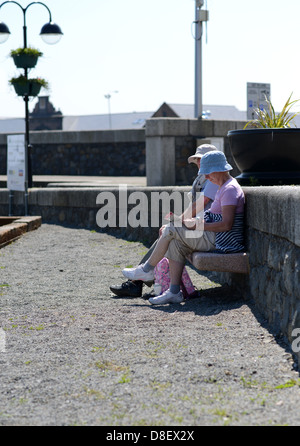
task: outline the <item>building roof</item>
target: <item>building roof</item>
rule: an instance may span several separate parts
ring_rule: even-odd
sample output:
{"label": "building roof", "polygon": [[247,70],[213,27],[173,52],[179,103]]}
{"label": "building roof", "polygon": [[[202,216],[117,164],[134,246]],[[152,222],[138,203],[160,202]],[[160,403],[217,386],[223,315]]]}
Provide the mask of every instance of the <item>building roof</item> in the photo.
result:
{"label": "building roof", "polygon": [[[72,131],[122,129],[134,129],[143,128],[146,120],[154,116],[176,117],[190,119],[194,118],[194,106],[190,104],[170,104],[164,103],[155,111],[143,112],[121,113],[92,115],[72,116],[63,116],[63,131]],[[247,111],[240,111],[235,106],[217,105],[203,105],[203,119],[222,120],[247,121]],[[23,133],[25,130],[25,122],[24,118],[0,118],[0,133]],[[295,124],[300,127],[300,115],[294,119]]]}
{"label": "building roof", "polygon": [[0,133],[24,133],[25,131],[25,119],[23,118],[0,118]]}
{"label": "building roof", "polygon": [[[189,104],[169,104],[163,103],[157,111],[124,113],[115,113],[110,115],[106,114],[100,115],[70,116],[63,116],[63,130],[73,131],[84,130],[107,130],[111,128],[114,129],[126,129],[143,128],[146,120],[154,116],[159,116],[159,112],[163,107],[166,111],[165,117],[176,117],[189,119],[194,118],[194,106]],[[206,119],[225,120],[246,120],[246,111],[241,111],[233,106],[203,105],[204,116]]]}
{"label": "building roof", "polygon": [[75,131],[82,130],[109,130],[110,128],[115,129],[125,129],[142,128],[145,124],[146,119],[148,119],[152,116],[153,112],[135,112],[131,113],[119,113],[108,115],[109,114],[99,115],[71,116],[63,116],[63,130]]}
{"label": "building roof", "polygon": [[[238,110],[235,106],[225,105],[207,105],[205,103],[202,107],[203,111],[203,118],[207,119],[220,120],[237,120],[243,121],[247,119],[246,117],[247,115],[246,111],[242,111]],[[169,107],[174,110],[178,117],[190,119],[194,118],[194,105],[186,104],[169,104]]]}

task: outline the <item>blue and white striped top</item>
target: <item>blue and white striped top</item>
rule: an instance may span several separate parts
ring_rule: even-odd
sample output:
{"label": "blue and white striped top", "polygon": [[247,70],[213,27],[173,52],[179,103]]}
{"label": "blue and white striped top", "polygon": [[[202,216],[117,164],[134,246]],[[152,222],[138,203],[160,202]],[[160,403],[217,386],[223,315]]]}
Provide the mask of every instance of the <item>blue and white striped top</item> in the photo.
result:
{"label": "blue and white striped top", "polygon": [[[227,253],[240,252],[245,250],[244,241],[244,213],[235,214],[235,217],[233,225],[230,231],[221,232],[217,232],[215,241],[216,251],[222,253]],[[214,222],[222,221],[222,214],[217,214],[211,213],[209,210],[204,212],[204,220],[209,223]]]}

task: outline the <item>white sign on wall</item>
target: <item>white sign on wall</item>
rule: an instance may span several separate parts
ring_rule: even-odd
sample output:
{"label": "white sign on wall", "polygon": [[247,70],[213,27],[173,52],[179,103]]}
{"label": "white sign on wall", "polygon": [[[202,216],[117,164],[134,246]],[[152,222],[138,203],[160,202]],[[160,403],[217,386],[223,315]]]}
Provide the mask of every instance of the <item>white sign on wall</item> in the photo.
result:
{"label": "white sign on wall", "polygon": [[25,191],[25,134],[21,135],[8,135],[7,138],[7,189],[15,191]]}
{"label": "white sign on wall", "polygon": [[247,120],[251,120],[256,118],[256,115],[254,111],[255,108],[265,109],[267,104],[265,98],[270,99],[270,94],[271,88],[270,84],[266,83],[247,83]]}

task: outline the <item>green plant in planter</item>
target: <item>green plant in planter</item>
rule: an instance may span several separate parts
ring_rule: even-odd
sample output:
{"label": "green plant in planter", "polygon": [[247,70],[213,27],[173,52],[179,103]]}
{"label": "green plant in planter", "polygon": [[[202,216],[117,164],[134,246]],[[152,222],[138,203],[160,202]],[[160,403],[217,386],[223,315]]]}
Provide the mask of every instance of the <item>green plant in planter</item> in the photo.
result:
{"label": "green plant in planter", "polygon": [[28,47],[24,48],[25,47],[21,47],[14,50],[11,50],[10,55],[11,56],[18,55],[22,55],[24,54],[29,55],[33,55],[37,57],[40,57],[44,54],[40,51],[32,47]]}
{"label": "green plant in planter", "polygon": [[36,49],[31,47],[27,47],[25,48],[18,48],[15,50],[11,50],[10,55],[12,57],[17,68],[32,68],[36,65],[38,58],[42,56],[44,54],[43,53]]}
{"label": "green plant in planter", "polygon": [[25,79],[27,78],[23,75],[18,76],[20,77],[10,79],[9,83],[13,86],[17,94],[17,95],[22,96],[28,95],[29,96],[36,96],[39,94],[40,90],[42,87],[47,89],[48,87],[48,83],[45,79],[39,78]]}
{"label": "green plant in planter", "polygon": [[274,107],[269,99],[265,96],[267,104],[267,109],[262,110],[258,108],[254,110],[257,116],[257,118],[248,122],[244,127],[244,129],[250,126],[256,128],[291,128],[291,122],[300,112],[297,112],[293,114],[290,113],[290,108],[300,100],[295,100],[291,101],[292,92],[280,113],[275,113]]}

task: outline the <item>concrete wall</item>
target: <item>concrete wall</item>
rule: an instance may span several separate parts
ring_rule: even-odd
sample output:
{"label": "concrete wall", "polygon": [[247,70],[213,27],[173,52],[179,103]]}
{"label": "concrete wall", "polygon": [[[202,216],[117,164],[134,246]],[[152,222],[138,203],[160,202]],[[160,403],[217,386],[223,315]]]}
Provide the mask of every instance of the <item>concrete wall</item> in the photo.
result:
{"label": "concrete wall", "polygon": [[[97,214],[101,207],[106,206],[108,201],[104,199],[114,197],[110,209],[115,215],[117,224],[115,228],[103,228],[104,232],[108,230],[115,235],[129,238],[131,240],[142,240],[150,244],[157,238],[158,230],[163,222],[163,216],[174,208],[172,198],[179,198],[180,209],[175,212],[182,212],[184,208],[184,193],[189,191],[190,187],[166,187],[162,188],[156,187],[151,188],[145,187],[128,187],[125,191],[123,186],[114,188],[104,187],[70,187],[58,188],[54,187],[36,188],[30,190],[28,201],[28,214],[33,215],[38,215],[42,217],[42,221],[47,223],[73,225],[77,227],[93,229],[99,229],[97,222]],[[120,214],[127,216],[138,204],[141,196],[146,197],[142,204],[142,212],[143,226],[133,228],[123,223],[119,226]],[[24,203],[24,192],[13,192],[12,215],[24,215],[25,210]],[[9,190],[0,188],[0,216],[8,215],[9,207]],[[163,208],[160,201],[159,206],[151,207],[152,199],[161,198],[161,194],[167,194],[171,201],[170,207]],[[132,203],[128,203],[128,198],[134,192],[136,196]],[[99,194],[103,197],[103,202],[98,198]],[[154,211],[156,215],[152,216]]]}
{"label": "concrete wall", "polygon": [[[195,165],[187,163],[188,157],[195,153],[196,146],[205,142],[211,142],[224,151],[228,159],[234,166],[234,176],[239,173],[232,159],[227,137],[228,130],[244,127],[243,122],[199,120],[195,119],[165,118],[155,118],[147,120],[145,129],[129,130],[85,131],[80,132],[48,131],[30,132],[30,141],[33,147],[32,152],[32,175],[76,175],[99,176],[147,176],[147,185],[156,186],[191,185],[197,173]],[[0,133],[0,175],[6,175],[7,151],[7,135]]]}
{"label": "concrete wall", "polygon": [[234,168],[232,173],[234,177],[240,173],[232,157],[227,136],[228,131],[243,128],[244,122],[202,120],[195,119],[165,118],[153,118],[146,121],[146,160],[147,186],[178,185],[190,184],[195,175],[195,171],[192,166],[187,164],[187,158],[194,153],[197,146],[203,143],[213,143],[219,150],[223,150],[228,160]]}
{"label": "concrete wall", "polygon": [[293,341],[292,332],[294,328],[300,328],[300,224],[299,220],[300,210],[300,186],[283,186],[277,187],[245,188],[247,204],[248,245],[250,254],[251,268],[251,275],[248,284],[248,292],[254,298],[258,307],[266,317],[273,328],[274,332],[278,334],[282,333],[289,341]]}
{"label": "concrete wall", "polygon": [[[33,147],[32,152],[32,171],[33,175],[76,175],[99,176],[145,176],[145,133],[144,129],[139,129],[135,130],[103,131],[66,132],[62,131],[52,131],[30,132],[30,141]],[[0,175],[6,175],[7,135],[0,134]]]}
{"label": "concrete wall", "polygon": [[[271,187],[243,187],[246,197],[246,223],[247,249],[250,255],[250,277],[233,274],[219,274],[220,282],[226,282],[230,285],[235,286],[247,296],[254,299],[257,307],[267,320],[271,327],[274,334],[282,337],[291,345],[297,339],[293,335],[294,329],[300,329],[300,224],[299,220],[300,210],[300,186],[275,186]],[[294,352],[296,360],[300,365],[300,352]]]}

